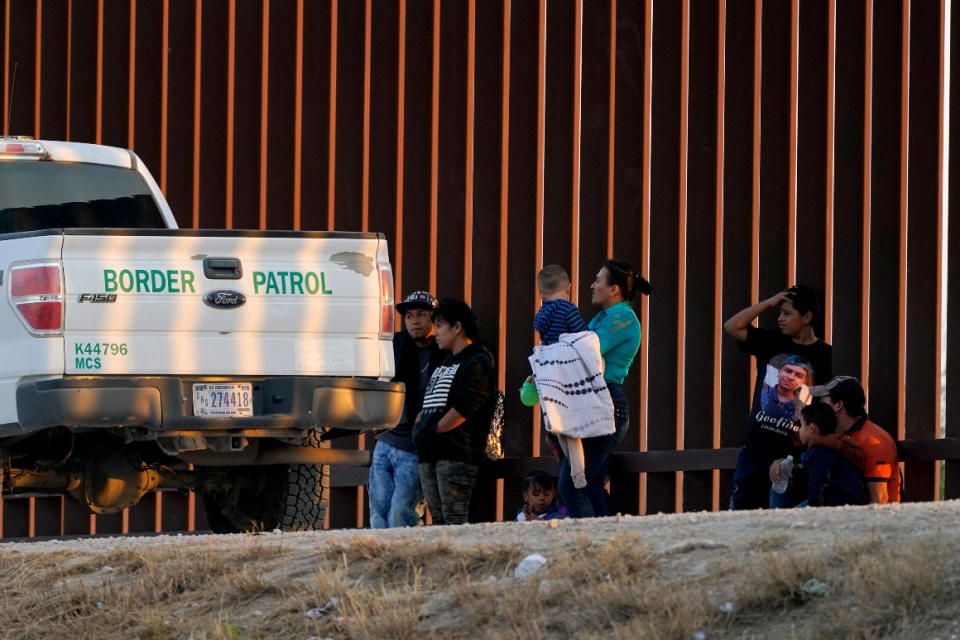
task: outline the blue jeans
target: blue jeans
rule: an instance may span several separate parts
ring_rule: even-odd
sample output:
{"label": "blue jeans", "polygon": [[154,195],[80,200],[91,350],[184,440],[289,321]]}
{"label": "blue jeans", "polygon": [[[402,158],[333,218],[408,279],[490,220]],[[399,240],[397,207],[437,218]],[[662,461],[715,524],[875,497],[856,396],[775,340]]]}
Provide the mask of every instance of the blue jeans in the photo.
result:
{"label": "blue jeans", "polygon": [[404,451],[378,439],[373,452],[368,483],[371,528],[379,529],[391,527],[416,526],[420,520],[415,508],[422,495],[420,484],[417,455]]}
{"label": "blue jeans", "polygon": [[587,487],[580,489],[575,488],[570,473],[569,458],[564,457],[559,473],[558,488],[562,499],[571,517],[600,517],[610,515],[604,487],[611,453],[624,436],[629,424],[629,410],[622,386],[617,383],[607,382],[613,404],[616,431],[609,435],[582,439]]}
{"label": "blue jeans", "polygon": [[777,493],[771,488],[769,496],[769,509],[791,508],[790,504],[791,486],[783,493]]}
{"label": "blue jeans", "polygon": [[732,490],[729,507],[733,510],[756,509],[767,508],[771,506],[771,481],[769,475],[769,468],[776,456],[759,452],[747,447],[743,447],[738,456],[737,465],[734,473]]}

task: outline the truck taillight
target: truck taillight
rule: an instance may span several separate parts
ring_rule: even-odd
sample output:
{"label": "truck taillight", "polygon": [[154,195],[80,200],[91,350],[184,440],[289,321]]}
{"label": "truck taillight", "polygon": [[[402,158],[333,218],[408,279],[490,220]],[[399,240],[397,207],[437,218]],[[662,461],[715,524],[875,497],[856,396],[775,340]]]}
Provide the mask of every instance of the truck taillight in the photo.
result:
{"label": "truck taillight", "polygon": [[0,137],[0,155],[29,156],[40,158],[44,157],[46,153],[40,142],[25,137],[15,136],[7,136],[5,137]]}
{"label": "truck taillight", "polygon": [[59,332],[61,328],[62,310],[62,302],[53,302],[45,301],[43,302],[26,302],[17,304],[17,310],[29,326],[34,330],[41,332]]}
{"label": "truck taillight", "polygon": [[15,297],[48,294],[61,294],[60,283],[60,269],[58,265],[39,265],[41,266],[23,267],[14,269],[11,274],[10,296]]}
{"label": "truck taillight", "polygon": [[381,298],[380,329],[381,339],[392,339],[394,332],[394,320],[395,316],[394,301],[394,287],[392,270],[388,267],[381,267],[380,272]]}
{"label": "truck taillight", "polygon": [[63,300],[62,271],[59,263],[29,263],[21,265],[13,265],[10,270],[9,301],[28,330],[35,335],[61,335],[63,328]]}

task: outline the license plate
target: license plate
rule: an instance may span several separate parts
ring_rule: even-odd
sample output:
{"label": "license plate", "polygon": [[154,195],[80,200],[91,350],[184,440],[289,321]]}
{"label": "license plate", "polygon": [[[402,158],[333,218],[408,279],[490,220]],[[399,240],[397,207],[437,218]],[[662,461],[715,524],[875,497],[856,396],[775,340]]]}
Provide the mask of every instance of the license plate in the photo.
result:
{"label": "license plate", "polygon": [[194,416],[239,417],[253,416],[252,383],[201,383],[193,384]]}

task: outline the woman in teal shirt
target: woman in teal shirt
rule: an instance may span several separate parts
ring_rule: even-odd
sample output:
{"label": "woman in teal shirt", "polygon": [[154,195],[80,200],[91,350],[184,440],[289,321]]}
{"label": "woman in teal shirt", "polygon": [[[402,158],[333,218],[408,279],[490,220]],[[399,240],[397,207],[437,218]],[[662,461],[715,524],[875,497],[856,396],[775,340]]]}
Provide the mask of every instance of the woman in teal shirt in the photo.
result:
{"label": "woman in teal shirt", "polygon": [[623,437],[629,424],[629,411],[622,385],[639,348],[641,336],[640,323],[630,304],[638,292],[648,296],[651,291],[650,283],[634,270],[630,263],[608,259],[598,272],[592,286],[592,302],[601,307],[601,311],[589,322],[589,329],[597,333],[605,366],[604,378],[613,402],[616,431],[611,435],[583,439],[585,469],[587,487],[576,490],[571,479],[569,459],[565,457],[560,470],[558,488],[570,515],[574,517],[609,516],[604,487],[610,454]]}

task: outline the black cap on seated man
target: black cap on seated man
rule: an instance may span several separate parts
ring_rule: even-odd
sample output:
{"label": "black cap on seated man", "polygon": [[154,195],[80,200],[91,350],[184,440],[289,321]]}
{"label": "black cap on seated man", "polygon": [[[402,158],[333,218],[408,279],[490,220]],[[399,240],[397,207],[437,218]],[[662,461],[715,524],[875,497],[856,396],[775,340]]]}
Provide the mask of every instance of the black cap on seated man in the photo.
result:
{"label": "black cap on seated man", "polygon": [[828,396],[845,399],[853,404],[854,407],[858,406],[860,411],[862,411],[866,403],[865,393],[857,378],[850,376],[835,376],[825,384],[810,387],[809,390],[812,396],[820,398]]}

